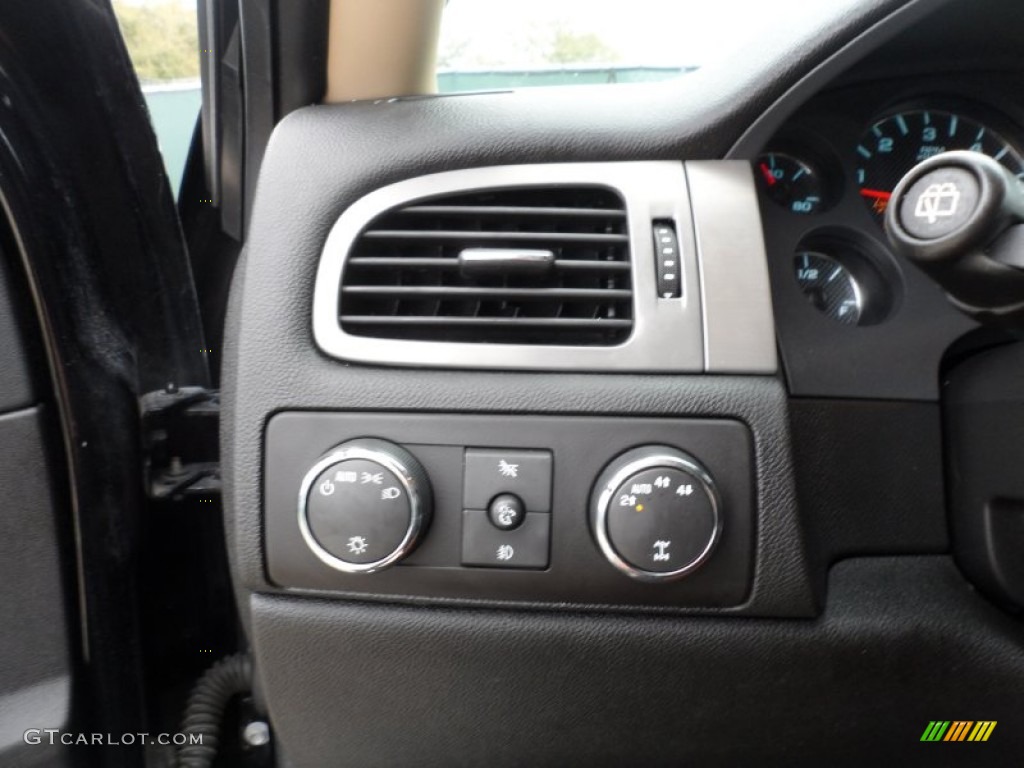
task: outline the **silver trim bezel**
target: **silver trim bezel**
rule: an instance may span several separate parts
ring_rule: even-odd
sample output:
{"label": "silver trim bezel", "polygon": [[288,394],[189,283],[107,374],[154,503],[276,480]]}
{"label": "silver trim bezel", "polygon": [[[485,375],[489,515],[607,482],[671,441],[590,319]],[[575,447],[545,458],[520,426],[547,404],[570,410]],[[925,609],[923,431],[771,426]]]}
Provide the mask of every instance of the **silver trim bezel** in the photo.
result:
{"label": "silver trim bezel", "polygon": [[[313,336],[319,348],[328,355],[343,360],[397,366],[521,370],[645,371],[703,372],[705,356],[701,306],[700,272],[683,163],[675,161],[580,163],[491,167],[444,172],[403,181],[380,189],[358,200],[339,217],[326,240],[316,278],[313,303]],[[591,185],[614,189],[625,201],[630,239],[634,320],[631,336],[619,345],[605,347],[555,346],[394,340],[350,335],[341,328],[339,317],[339,290],[346,261],[354,243],[369,223],[388,210],[424,202],[441,195],[494,189],[560,186]],[[682,299],[658,298],[652,222],[656,219],[675,220],[682,254]]]}
{"label": "silver trim bezel", "polygon": [[768,264],[757,192],[749,163],[741,161],[688,161],[685,166],[690,194],[701,275],[702,303],[706,370],[710,373],[736,374],[775,373],[778,368],[775,327]]}
{"label": "silver trim bezel", "polygon": [[[423,530],[425,517],[422,500],[414,474],[401,460],[385,452],[359,445],[343,446],[318,461],[306,474],[301,482],[298,499],[298,526],[305,543],[319,560],[330,567],[346,573],[357,574],[372,574],[395,564],[413,551]],[[386,557],[371,563],[357,564],[340,559],[323,548],[312,533],[308,519],[308,497],[314,482],[319,475],[332,466],[352,459],[365,459],[381,465],[393,473],[404,487],[410,506],[410,521],[404,537],[396,549]]]}
{"label": "silver trim bezel", "polygon": [[[636,580],[646,582],[663,582],[679,579],[695,571],[705,563],[716,547],[721,535],[722,526],[721,503],[713,479],[694,458],[665,454],[655,454],[633,460],[615,472],[604,485],[597,502],[594,529],[599,548],[612,565],[626,575]],[[630,477],[638,473],[660,467],[679,469],[691,474],[699,483],[711,503],[714,525],[712,535],[707,545],[696,558],[682,568],[667,572],[656,572],[643,570],[625,561],[619,554],[612,543],[607,531],[607,520],[611,501],[616,490]]]}

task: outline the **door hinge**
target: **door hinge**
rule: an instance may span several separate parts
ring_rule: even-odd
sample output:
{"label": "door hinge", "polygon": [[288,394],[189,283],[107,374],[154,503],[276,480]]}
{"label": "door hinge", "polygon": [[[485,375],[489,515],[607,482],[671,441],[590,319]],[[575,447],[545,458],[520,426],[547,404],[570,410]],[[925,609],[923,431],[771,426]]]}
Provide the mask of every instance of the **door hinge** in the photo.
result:
{"label": "door hinge", "polygon": [[148,393],[140,398],[145,456],[145,482],[147,495],[152,499],[168,500],[219,495],[221,488],[218,441],[220,408],[219,391],[196,387],[180,387],[170,384],[162,390]]}

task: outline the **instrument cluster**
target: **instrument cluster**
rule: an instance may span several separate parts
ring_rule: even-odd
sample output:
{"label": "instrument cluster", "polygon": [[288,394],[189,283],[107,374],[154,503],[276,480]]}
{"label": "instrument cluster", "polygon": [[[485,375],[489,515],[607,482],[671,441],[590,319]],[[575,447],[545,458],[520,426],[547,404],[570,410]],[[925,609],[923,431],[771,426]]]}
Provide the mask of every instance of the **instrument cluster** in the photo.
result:
{"label": "instrument cluster", "polygon": [[759,192],[779,344],[791,391],[798,395],[931,400],[938,397],[942,360],[950,346],[977,326],[949,303],[939,286],[912,264],[893,254],[883,228],[884,215],[897,182],[919,162],[950,150],[969,150],[991,156],[1024,182],[1024,104],[1015,96],[1024,91],[1022,74],[961,74],[847,82],[818,94],[775,132],[752,163]]}
{"label": "instrument cluster", "polygon": [[[783,136],[755,160],[755,175],[764,200],[793,216],[811,219],[830,211],[844,196],[857,197],[879,228],[894,188],[902,177],[919,162],[950,150],[971,150],[993,157],[1024,182],[1024,160],[1014,138],[1022,133],[1004,117],[985,114],[992,111],[982,106],[951,109],[938,100],[920,105],[897,106],[871,118],[853,143],[841,148],[831,147],[824,136]],[[792,255],[792,277],[811,306],[831,321],[854,326],[884,322],[898,297],[888,290],[882,272],[886,258],[868,243],[878,232],[870,231],[867,239],[852,231],[843,236],[808,238]]]}

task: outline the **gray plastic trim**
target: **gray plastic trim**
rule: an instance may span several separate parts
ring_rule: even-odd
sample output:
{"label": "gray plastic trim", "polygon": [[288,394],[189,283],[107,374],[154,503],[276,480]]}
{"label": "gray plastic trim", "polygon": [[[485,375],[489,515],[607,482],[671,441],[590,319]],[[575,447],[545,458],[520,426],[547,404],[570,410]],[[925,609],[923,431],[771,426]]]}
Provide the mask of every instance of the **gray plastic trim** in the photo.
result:
{"label": "gray plastic trim", "polygon": [[[686,175],[681,162],[659,161],[502,166],[445,172],[416,178],[384,187],[360,199],[342,214],[328,236],[318,268],[313,299],[313,335],[320,350],[337,359],[384,365],[456,368],[522,370],[721,372],[763,374],[777,371],[771,310],[766,264],[749,264],[764,255],[757,202],[749,167],[742,163],[703,163],[698,177],[709,195],[736,194],[736,199],[711,199],[710,206],[721,205],[733,226],[726,231],[707,222],[705,237],[718,237],[725,242],[699,244],[695,240]],[[488,189],[555,185],[599,185],[616,190],[627,204],[634,297],[634,327],[631,336],[620,345],[606,347],[544,346],[409,341],[353,336],[339,325],[339,289],[348,253],[365,227],[383,212],[441,195]],[[683,297],[675,299],[658,298],[652,225],[655,219],[676,221],[682,255]],[[713,355],[706,348],[705,317],[722,318],[735,309],[738,313],[715,338],[734,333],[735,338]],[[723,276],[739,267],[750,270],[733,285],[717,280],[710,287],[700,281],[707,268],[697,263],[699,258],[725,258],[729,262],[709,271],[714,276]],[[765,336],[771,339],[766,351],[761,345]]]}
{"label": "gray plastic trim", "polygon": [[0,712],[3,716],[0,720],[0,758],[5,765],[43,765],[43,762],[21,763],[13,757],[26,746],[26,733],[34,729],[39,731],[30,735],[43,737],[43,745],[48,745],[49,737],[42,729],[56,729],[66,727],[70,717],[69,704],[71,697],[71,677],[67,674],[59,674],[32,685],[0,695]]}

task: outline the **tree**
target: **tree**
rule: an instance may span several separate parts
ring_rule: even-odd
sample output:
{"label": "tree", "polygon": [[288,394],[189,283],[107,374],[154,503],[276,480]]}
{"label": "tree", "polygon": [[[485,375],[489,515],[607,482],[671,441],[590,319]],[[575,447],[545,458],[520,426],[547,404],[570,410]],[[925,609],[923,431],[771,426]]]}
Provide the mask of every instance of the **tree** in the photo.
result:
{"label": "tree", "polygon": [[124,39],[140,80],[145,82],[195,78],[199,77],[199,50],[197,21],[194,8],[190,8],[174,0],[170,0],[144,5],[132,4],[123,0],[114,0],[113,5],[118,18]]}
{"label": "tree", "polygon": [[467,52],[471,50],[472,42],[468,39],[461,39],[445,46],[438,51],[436,59],[436,67],[441,70],[452,69],[462,65],[462,61],[466,58]]}
{"label": "tree", "polygon": [[543,53],[543,57],[546,62],[554,64],[609,64],[619,61],[620,55],[595,33],[580,33],[574,31],[564,24],[558,24],[553,27],[546,49]]}

